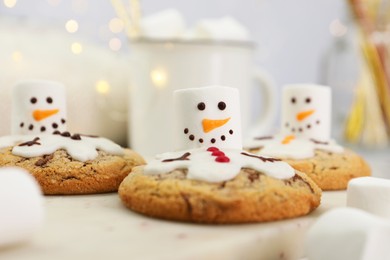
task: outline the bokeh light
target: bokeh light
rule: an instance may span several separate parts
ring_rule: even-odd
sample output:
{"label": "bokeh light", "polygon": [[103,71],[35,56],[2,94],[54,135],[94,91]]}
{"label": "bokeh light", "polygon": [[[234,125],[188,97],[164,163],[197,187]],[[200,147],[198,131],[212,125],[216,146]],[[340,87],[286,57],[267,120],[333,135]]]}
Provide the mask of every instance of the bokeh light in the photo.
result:
{"label": "bokeh light", "polygon": [[109,93],[111,87],[109,83],[105,80],[98,80],[95,85],[96,91],[101,94],[105,94]]}
{"label": "bokeh light", "polygon": [[70,33],[74,33],[77,32],[77,31],[79,27],[78,22],[76,20],[70,19],[72,20],[68,20],[65,25],[66,30]]}
{"label": "bokeh light", "polygon": [[72,42],[71,49],[72,53],[76,54],[80,54],[83,50],[83,48],[82,44],[78,43],[79,42],[74,42],[73,44]]}
{"label": "bokeh light", "polygon": [[110,49],[114,51],[116,51],[120,50],[120,49],[122,45],[122,43],[120,39],[116,38],[112,38],[111,40],[110,38],[109,45]]}
{"label": "bokeh light", "polygon": [[109,23],[109,27],[110,31],[114,33],[118,33],[122,32],[124,28],[124,24],[122,20],[118,18],[115,18],[111,19]]}
{"label": "bokeh light", "polygon": [[12,8],[16,5],[17,1],[18,0],[5,0],[3,1],[4,5],[8,8]]}

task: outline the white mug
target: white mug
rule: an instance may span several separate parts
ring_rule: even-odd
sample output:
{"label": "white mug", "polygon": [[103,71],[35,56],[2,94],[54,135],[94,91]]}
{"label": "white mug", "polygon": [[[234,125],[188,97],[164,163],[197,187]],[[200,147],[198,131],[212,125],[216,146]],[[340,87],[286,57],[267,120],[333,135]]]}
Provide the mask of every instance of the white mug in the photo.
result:
{"label": "white mug", "polygon": [[[276,116],[276,89],[270,76],[262,70],[254,67],[253,60],[254,45],[249,42],[174,41],[140,40],[132,43],[131,81],[129,107],[129,146],[144,155],[149,156],[173,150],[173,113],[173,91],[186,88],[193,88],[214,85],[222,85],[237,88],[240,93],[242,128],[244,139],[250,136],[264,134],[271,128]],[[253,120],[253,97],[254,93],[253,80],[258,81],[262,94],[262,115],[257,116],[257,120]]]}

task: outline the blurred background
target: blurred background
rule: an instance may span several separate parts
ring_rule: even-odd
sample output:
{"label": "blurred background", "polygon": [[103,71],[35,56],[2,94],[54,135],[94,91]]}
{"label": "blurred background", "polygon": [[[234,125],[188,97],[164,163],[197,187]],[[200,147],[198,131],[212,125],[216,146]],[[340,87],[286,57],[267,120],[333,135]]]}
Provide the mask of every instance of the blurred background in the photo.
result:
{"label": "blurred background", "polygon": [[[320,0],[313,1],[307,0],[284,1],[280,0],[207,0],[190,1],[168,0],[142,0],[138,3],[143,18],[168,8],[174,8],[180,12],[189,28],[203,19],[230,16],[249,31],[249,40],[255,43],[254,63],[271,74],[278,92],[285,83],[317,83],[331,86],[333,90],[333,133],[336,139],[367,147],[388,147],[388,121],[390,117],[388,97],[389,89],[386,79],[390,73],[384,61],[388,61],[389,37],[389,1],[361,1],[367,5],[363,7],[360,1]],[[0,134],[8,134],[10,88],[16,81],[31,78],[41,78],[61,81],[69,88],[68,103],[73,109],[68,112],[70,130],[106,136],[122,144],[127,144],[127,113],[128,99],[127,94],[132,76],[129,62],[133,51],[128,36],[128,26],[114,6],[119,1],[95,0],[0,0],[0,108],[4,113]],[[129,2],[125,2],[126,11],[131,16]],[[276,129],[279,121],[275,118],[274,123]],[[377,47],[378,39],[382,47]]]}

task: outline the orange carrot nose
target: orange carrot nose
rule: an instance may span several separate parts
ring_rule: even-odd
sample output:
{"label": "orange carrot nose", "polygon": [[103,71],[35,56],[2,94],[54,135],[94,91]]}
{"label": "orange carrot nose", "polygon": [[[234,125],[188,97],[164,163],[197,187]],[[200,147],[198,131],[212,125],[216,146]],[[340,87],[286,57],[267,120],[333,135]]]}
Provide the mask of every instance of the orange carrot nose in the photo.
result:
{"label": "orange carrot nose", "polygon": [[220,127],[226,124],[230,119],[230,117],[225,119],[219,120],[204,119],[202,120],[203,130],[206,134],[207,133],[211,131],[216,128]]}
{"label": "orange carrot nose", "polygon": [[51,110],[34,110],[33,113],[33,117],[36,121],[40,121],[53,115],[57,114],[59,111],[59,109],[55,109]]}
{"label": "orange carrot nose", "polygon": [[296,115],[296,119],[299,121],[301,121],[313,114],[316,111],[314,110],[309,110],[300,112]]}
{"label": "orange carrot nose", "polygon": [[295,136],[291,135],[288,135],[290,136],[286,136],[282,141],[282,144],[288,144],[293,140],[295,139]]}

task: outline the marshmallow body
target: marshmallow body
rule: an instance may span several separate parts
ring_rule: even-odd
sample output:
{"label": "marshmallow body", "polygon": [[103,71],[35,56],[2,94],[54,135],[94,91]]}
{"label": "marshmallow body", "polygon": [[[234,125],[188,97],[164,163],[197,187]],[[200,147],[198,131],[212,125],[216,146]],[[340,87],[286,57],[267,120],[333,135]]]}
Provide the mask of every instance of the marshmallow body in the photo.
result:
{"label": "marshmallow body", "polygon": [[353,179],[348,183],[347,194],[347,206],[361,209],[376,215],[390,219],[390,180],[385,179],[381,178],[369,177],[363,177],[359,178]]}
{"label": "marshmallow body", "polygon": [[173,95],[175,123],[174,130],[175,149],[179,150],[183,150],[201,147],[206,147],[215,146],[221,148],[242,149],[241,121],[240,112],[239,91],[234,88],[219,86],[211,86],[209,87],[184,89],[175,91]]}
{"label": "marshmallow body", "polygon": [[360,210],[351,208],[339,208],[330,211],[322,215],[313,225],[307,234],[306,243],[306,250],[307,258],[311,260],[373,260],[382,260],[389,259],[390,255],[390,223],[381,218],[375,216]]}
{"label": "marshmallow body", "polygon": [[330,132],[331,128],[331,90],[329,87],[311,84],[297,84],[295,85],[288,85],[283,88],[282,101],[282,120],[281,131],[283,135],[292,135],[299,137],[327,142],[331,136]]}
{"label": "marshmallow body", "polygon": [[30,80],[28,81],[23,81],[16,84],[13,89],[12,112],[12,135],[25,134],[50,133],[50,134],[56,130],[62,131],[66,131],[66,104],[65,87],[60,83],[50,81],[36,80]]}
{"label": "marshmallow body", "polygon": [[12,244],[26,241],[40,228],[43,222],[44,213],[43,204],[43,197],[39,186],[35,179],[26,171],[18,168],[1,168],[0,173],[0,247]]}
{"label": "marshmallow body", "polygon": [[161,11],[151,15],[147,16],[141,20],[140,24],[140,28],[142,36],[146,38],[155,39],[173,39],[177,38],[185,32],[186,24],[183,17],[181,13],[180,13],[175,9],[168,9]]}

